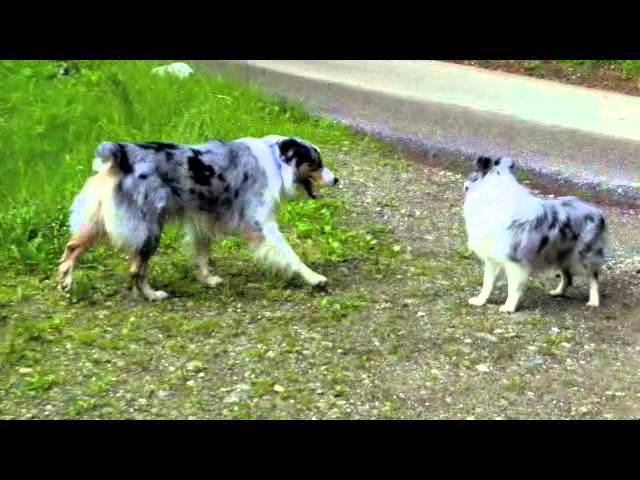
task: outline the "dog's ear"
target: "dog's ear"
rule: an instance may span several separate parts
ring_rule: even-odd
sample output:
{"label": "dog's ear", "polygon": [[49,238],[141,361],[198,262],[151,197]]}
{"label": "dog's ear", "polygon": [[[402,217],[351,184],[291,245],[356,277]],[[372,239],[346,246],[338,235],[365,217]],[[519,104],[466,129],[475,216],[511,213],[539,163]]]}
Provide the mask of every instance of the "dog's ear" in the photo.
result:
{"label": "dog's ear", "polygon": [[476,161],[476,169],[481,172],[485,173],[490,169],[493,164],[492,158],[484,156],[480,156]]}
{"label": "dog's ear", "polygon": [[290,164],[296,157],[301,145],[299,141],[293,138],[287,138],[278,142],[278,146],[280,151],[280,155],[285,163]]}

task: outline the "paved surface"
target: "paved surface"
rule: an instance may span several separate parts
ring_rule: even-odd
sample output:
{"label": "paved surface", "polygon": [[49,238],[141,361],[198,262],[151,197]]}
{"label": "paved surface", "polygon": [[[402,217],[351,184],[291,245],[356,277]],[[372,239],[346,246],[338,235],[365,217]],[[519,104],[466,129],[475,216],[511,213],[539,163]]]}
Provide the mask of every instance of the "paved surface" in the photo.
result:
{"label": "paved surface", "polygon": [[445,163],[455,169],[468,168],[468,160],[479,153],[510,154],[537,175],[557,184],[588,186],[606,194],[625,198],[632,203],[640,202],[640,129],[640,98],[442,62],[426,61],[248,61],[202,61],[203,68],[231,73],[276,93],[301,100],[318,112],[331,115],[351,125],[401,143],[422,154],[423,160],[432,163]]}

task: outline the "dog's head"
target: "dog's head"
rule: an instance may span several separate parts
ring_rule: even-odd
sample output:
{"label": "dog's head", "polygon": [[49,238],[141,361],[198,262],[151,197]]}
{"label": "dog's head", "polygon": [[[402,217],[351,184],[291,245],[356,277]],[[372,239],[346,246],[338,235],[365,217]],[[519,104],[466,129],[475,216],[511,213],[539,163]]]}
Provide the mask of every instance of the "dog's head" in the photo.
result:
{"label": "dog's head", "polygon": [[296,138],[283,138],[277,143],[282,161],[291,167],[294,172],[294,183],[299,184],[312,199],[318,197],[314,192],[312,187],[314,183],[331,186],[338,184],[338,178],[327,168],[323,164],[319,150],[312,144]]}
{"label": "dog's head", "polygon": [[474,169],[465,182],[464,187],[465,194],[476,187],[486,179],[490,178],[493,176],[508,175],[513,177],[515,176],[516,164],[514,160],[509,157],[499,157],[495,159],[485,156],[479,156],[475,163]]}

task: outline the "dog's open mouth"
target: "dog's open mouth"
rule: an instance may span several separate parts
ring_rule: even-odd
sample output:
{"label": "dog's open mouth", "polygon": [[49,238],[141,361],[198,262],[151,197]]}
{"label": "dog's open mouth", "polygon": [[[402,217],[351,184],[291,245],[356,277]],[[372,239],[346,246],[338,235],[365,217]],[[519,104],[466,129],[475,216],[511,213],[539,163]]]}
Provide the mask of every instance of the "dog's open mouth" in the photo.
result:
{"label": "dog's open mouth", "polygon": [[304,190],[310,198],[315,199],[317,198],[317,194],[313,191],[313,183],[311,179],[307,177],[304,177],[299,180],[300,185],[302,186]]}

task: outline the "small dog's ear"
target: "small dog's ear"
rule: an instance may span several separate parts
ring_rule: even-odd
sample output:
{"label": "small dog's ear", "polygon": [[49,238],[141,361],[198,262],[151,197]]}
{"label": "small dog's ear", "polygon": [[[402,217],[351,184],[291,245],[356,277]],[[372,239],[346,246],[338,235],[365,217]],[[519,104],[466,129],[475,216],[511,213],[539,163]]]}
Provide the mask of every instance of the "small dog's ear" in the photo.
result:
{"label": "small dog's ear", "polygon": [[489,157],[483,156],[479,156],[476,162],[476,169],[481,172],[485,172],[490,169],[493,163],[492,159]]}

